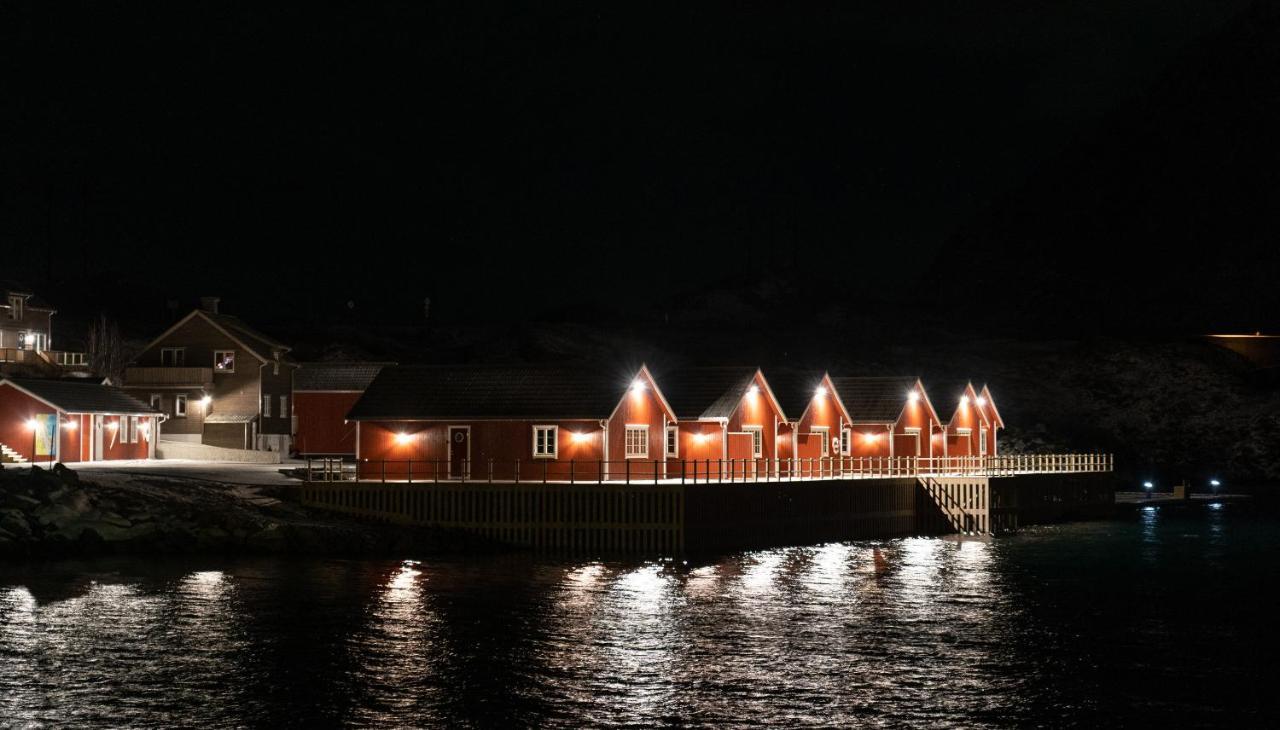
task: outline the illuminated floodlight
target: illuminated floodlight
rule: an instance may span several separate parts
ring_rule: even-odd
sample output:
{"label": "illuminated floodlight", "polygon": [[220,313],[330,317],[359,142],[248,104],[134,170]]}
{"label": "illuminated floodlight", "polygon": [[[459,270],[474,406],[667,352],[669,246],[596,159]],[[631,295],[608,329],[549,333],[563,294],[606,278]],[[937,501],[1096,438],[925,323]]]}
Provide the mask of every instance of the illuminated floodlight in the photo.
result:
{"label": "illuminated floodlight", "polygon": [[33,418],[26,420],[25,424],[28,429],[33,431],[37,430],[38,426],[38,422]]}
{"label": "illuminated floodlight", "polygon": [[697,433],[694,438],[697,443],[706,443],[710,439],[711,435],[707,433]]}
{"label": "illuminated floodlight", "polygon": [[395,441],[397,445],[403,445],[407,444],[412,440],[412,436],[408,433],[400,432],[395,435]]}
{"label": "illuminated floodlight", "polygon": [[1211,479],[1210,481],[1210,485],[1215,488],[1221,486],[1221,482],[1217,479]]}
{"label": "illuminated floodlight", "polygon": [[878,440],[878,434],[868,432],[863,434],[863,438],[866,443],[873,443]]}
{"label": "illuminated floodlight", "polygon": [[106,424],[108,429],[113,430],[117,429],[119,426],[119,421],[111,421]]}
{"label": "illuminated floodlight", "polygon": [[827,389],[823,386],[819,385],[816,389],[814,394],[818,397],[824,397],[827,393]]}
{"label": "illuminated floodlight", "polygon": [[986,405],[986,398],[979,396],[976,400],[976,406],[982,407]]}
{"label": "illuminated floodlight", "polygon": [[919,395],[918,391],[913,390],[909,392],[907,397],[910,402],[917,402],[919,399]]}
{"label": "illuminated floodlight", "polygon": [[758,394],[759,388],[757,384],[752,384],[746,391],[748,396],[754,396]]}
{"label": "illuminated floodlight", "polygon": [[583,432],[571,432],[571,438],[573,442],[578,443],[584,441],[589,438],[590,434]]}
{"label": "illuminated floodlight", "polygon": [[630,391],[633,393],[638,393],[644,391],[647,387],[645,383],[642,379],[636,378],[638,379],[633,380],[630,386]]}
{"label": "illuminated floodlight", "polygon": [[1154,485],[1151,481],[1146,481],[1144,482],[1143,483],[1143,487],[1148,490],[1153,489]]}
{"label": "illuminated floodlight", "polygon": [[74,420],[67,420],[62,423],[63,428],[67,430],[72,431],[77,428],[77,422]]}
{"label": "illuminated floodlight", "polygon": [[962,395],[960,399],[960,406],[967,406],[969,402],[969,397],[966,395]]}
{"label": "illuminated floodlight", "polygon": [[200,402],[202,406],[207,408],[212,402],[212,396],[206,395],[201,398]]}

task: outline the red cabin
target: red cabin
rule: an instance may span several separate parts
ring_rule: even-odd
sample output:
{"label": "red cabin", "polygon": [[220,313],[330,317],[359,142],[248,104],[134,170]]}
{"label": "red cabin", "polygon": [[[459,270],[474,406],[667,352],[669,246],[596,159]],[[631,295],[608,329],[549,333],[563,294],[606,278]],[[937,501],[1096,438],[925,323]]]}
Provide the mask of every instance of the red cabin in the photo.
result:
{"label": "red cabin", "polygon": [[356,456],[356,423],[347,420],[347,415],[382,368],[395,363],[376,363],[346,362],[342,363],[303,363],[295,373],[293,387],[293,444],[299,456]]}
{"label": "red cabin", "polygon": [[781,424],[778,440],[779,458],[792,463],[794,467],[820,459],[849,454],[852,440],[851,424],[852,419],[827,373],[789,370],[770,371],[769,381],[788,419]]}
{"label": "red cabin", "polygon": [[8,463],[72,462],[153,458],[160,416],[155,410],[120,389],[101,383],[78,380],[53,380],[14,378],[0,380],[0,458]]}
{"label": "red cabin", "polygon": [[974,457],[986,455],[987,435],[990,431],[988,415],[982,407],[978,405],[980,399],[977,392],[969,381],[951,381],[933,384],[931,389],[942,405],[946,414],[948,408],[953,408],[950,419],[943,424],[942,442],[943,452],[934,456],[955,457]]}
{"label": "red cabin", "polygon": [[997,431],[1004,428],[1005,426],[988,386],[984,384],[978,393],[976,403],[986,416],[987,429],[980,435],[980,450],[982,454],[994,456],[998,454]]}
{"label": "red cabin", "polygon": [[688,477],[694,478],[693,469],[698,469],[697,477],[721,478],[721,469],[734,469],[730,476],[743,469],[746,476],[776,472],[775,459],[779,458],[778,445],[779,430],[786,417],[770,386],[759,369],[752,367],[695,367],[664,373],[662,379],[665,393],[676,415],[676,423],[667,427],[666,454],[670,475]]}
{"label": "red cabin", "polygon": [[347,416],[357,424],[357,457],[362,478],[511,480],[530,481],[546,480],[649,479],[665,476],[665,429],[676,417],[647,369],[613,374],[598,368],[527,366],[395,366],[382,368]]}
{"label": "red cabin", "polygon": [[891,377],[831,377],[834,389],[850,414],[852,430],[851,455],[857,457],[923,457],[942,456],[940,438],[942,424],[919,378],[914,376]]}

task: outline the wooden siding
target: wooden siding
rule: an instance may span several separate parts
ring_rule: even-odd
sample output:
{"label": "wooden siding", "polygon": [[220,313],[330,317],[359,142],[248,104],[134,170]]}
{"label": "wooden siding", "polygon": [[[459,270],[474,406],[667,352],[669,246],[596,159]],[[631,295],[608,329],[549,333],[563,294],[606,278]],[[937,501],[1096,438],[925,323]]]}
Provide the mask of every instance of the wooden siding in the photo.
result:
{"label": "wooden siding", "polygon": [[347,414],[360,396],[361,392],[295,392],[293,398],[293,414],[296,418],[297,427],[294,436],[294,447],[299,454],[330,455],[354,455],[356,451],[356,422],[343,422]]}

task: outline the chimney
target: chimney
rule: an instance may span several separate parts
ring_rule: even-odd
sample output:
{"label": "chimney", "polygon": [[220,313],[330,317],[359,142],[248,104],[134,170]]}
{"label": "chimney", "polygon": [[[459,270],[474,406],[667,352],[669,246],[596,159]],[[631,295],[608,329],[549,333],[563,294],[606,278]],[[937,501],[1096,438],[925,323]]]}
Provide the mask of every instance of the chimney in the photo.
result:
{"label": "chimney", "polygon": [[219,306],[220,298],[215,296],[205,296],[200,299],[201,302],[200,307],[204,312],[217,314],[219,310]]}

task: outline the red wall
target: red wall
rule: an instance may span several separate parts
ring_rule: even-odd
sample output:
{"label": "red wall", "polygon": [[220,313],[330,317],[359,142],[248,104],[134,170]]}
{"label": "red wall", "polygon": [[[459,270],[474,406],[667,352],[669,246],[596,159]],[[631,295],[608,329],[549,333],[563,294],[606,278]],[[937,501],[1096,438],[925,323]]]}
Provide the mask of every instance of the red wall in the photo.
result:
{"label": "red wall", "polygon": [[[623,397],[617,410],[608,423],[609,441],[608,451],[609,469],[609,478],[622,478],[629,474],[634,477],[653,479],[656,466],[660,478],[666,470],[665,441],[666,412],[658,398],[655,384],[646,374],[639,377],[645,384],[645,389],[629,389]],[[648,426],[649,443],[647,460],[632,459],[630,465],[625,462],[625,428],[627,424],[636,425],[643,424]]]}
{"label": "red wall", "polygon": [[[35,415],[55,413],[54,409],[8,385],[2,385],[0,389],[0,441],[31,461],[33,454],[33,434],[25,423]],[[50,458],[42,455],[41,460]]]}
{"label": "red wall", "polygon": [[297,424],[294,440],[295,450],[300,454],[354,455],[356,451],[356,422],[344,423],[344,419],[362,393],[356,392],[305,392],[295,392],[293,399],[293,411]]}
{"label": "red wall", "polygon": [[110,416],[103,416],[102,420],[102,454],[99,459],[108,460],[141,459],[148,458],[149,446],[148,439],[154,437],[154,427],[144,432],[142,425],[151,423],[148,417],[139,417],[139,429],[136,443],[121,443],[121,437],[122,430],[118,425],[112,429],[111,424],[119,424],[121,420],[128,417]]}
{"label": "red wall", "polygon": [[[32,458],[32,434],[25,424],[27,420],[38,414],[55,414],[54,409],[10,386],[0,386],[0,441],[17,451],[29,460]],[[75,420],[78,425],[73,431],[60,424],[58,433],[60,454],[58,458],[65,463],[71,463],[88,460],[93,437],[92,423],[93,417],[87,414],[61,414],[62,421]],[[154,434],[150,431],[143,433],[141,425],[150,423],[150,417],[139,417],[138,443],[120,444],[110,445],[112,432],[103,428],[103,452],[99,459],[143,459],[149,456],[149,439]],[[119,417],[107,416],[102,419],[105,423],[117,422]],[[48,460],[49,456],[40,456],[40,463]]]}

